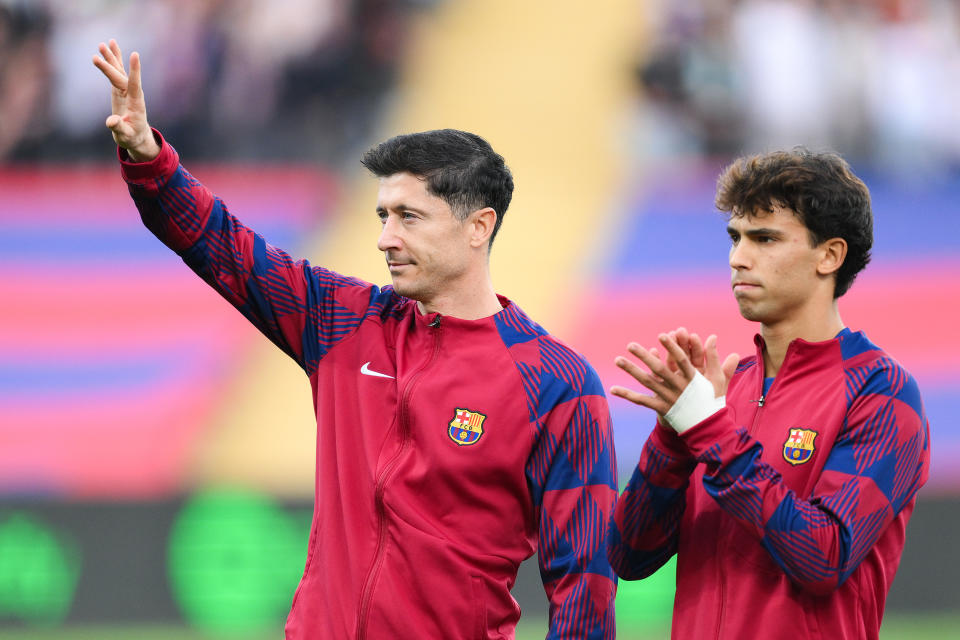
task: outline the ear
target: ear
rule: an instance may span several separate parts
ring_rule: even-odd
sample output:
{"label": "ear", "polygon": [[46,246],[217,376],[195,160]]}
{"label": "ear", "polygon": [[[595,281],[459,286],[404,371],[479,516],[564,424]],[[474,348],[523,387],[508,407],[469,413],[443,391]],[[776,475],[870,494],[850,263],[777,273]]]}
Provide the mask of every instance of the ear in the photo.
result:
{"label": "ear", "polygon": [[469,243],[471,247],[477,248],[489,246],[490,237],[493,232],[497,217],[494,209],[488,207],[477,210],[471,213],[468,219],[469,233]]}
{"label": "ear", "polygon": [[826,276],[835,273],[842,265],[845,259],[848,247],[847,242],[841,238],[831,238],[820,244],[821,254],[817,267],[818,274]]}

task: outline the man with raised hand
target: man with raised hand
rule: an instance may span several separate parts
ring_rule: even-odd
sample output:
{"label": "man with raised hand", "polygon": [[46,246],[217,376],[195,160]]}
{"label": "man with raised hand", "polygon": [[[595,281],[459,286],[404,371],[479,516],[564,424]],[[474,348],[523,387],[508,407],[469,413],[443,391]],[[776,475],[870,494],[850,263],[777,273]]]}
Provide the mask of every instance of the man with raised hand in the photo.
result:
{"label": "man with raised hand", "polygon": [[512,638],[521,612],[511,593],[520,563],[536,551],[550,607],[549,638],[613,638],[615,580],[605,555],[605,528],[616,498],[615,463],[608,408],[597,374],[582,357],[549,335],[511,301],[494,293],[489,272],[489,249],[512,197],[513,179],[503,160],[481,137],[462,131],[444,130],[398,136],[371,148],[362,162],[380,181],[376,213],[382,224],[377,247],[384,253],[393,285],[381,288],[293,259],[244,226],[180,164],[176,152],[147,121],[138,54],[132,54],[127,75],[117,43],[101,44],[93,62],[112,83],[112,114],[105,121],[118,145],[122,172],[146,226],[306,371],[312,385],[317,421],[317,467],[314,514],[305,569],[286,623],[286,638]]}
{"label": "man with raised hand", "polygon": [[616,572],[625,579],[646,578],[677,553],[677,577],[672,636],[679,639],[878,638],[886,598],[902,553],[906,525],[929,469],[929,430],[917,384],[907,371],[861,332],[844,327],[837,302],[869,260],[872,243],[872,217],[868,190],[838,155],[797,150],[737,159],[719,178],[716,203],[728,216],[732,289],[744,319],[760,323],[755,355],[740,360],[734,355],[720,362],[715,335],[705,341],[683,329],[659,335],[659,349],[630,344],[627,350],[647,368],[624,356],[615,362],[654,395],[614,386],[611,393],[654,410],[659,416],[629,483],[617,505],[608,536],[608,556]]}

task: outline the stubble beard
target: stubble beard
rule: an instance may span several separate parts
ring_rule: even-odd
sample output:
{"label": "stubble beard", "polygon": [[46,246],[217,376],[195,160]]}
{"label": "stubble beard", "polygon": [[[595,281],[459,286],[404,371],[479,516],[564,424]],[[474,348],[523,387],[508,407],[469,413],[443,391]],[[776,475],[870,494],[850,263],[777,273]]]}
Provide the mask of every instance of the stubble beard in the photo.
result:
{"label": "stubble beard", "polygon": [[749,301],[738,299],[737,302],[741,316],[745,319],[752,322],[763,322],[764,314],[759,310],[755,304],[751,304]]}
{"label": "stubble beard", "polygon": [[419,296],[417,294],[417,289],[415,286],[397,282],[395,279],[393,285],[394,290],[398,295],[415,300],[419,300]]}
{"label": "stubble beard", "polygon": [[420,302],[427,302],[431,296],[427,284],[421,281],[405,282],[394,278],[393,283],[394,291],[401,296],[413,300]]}

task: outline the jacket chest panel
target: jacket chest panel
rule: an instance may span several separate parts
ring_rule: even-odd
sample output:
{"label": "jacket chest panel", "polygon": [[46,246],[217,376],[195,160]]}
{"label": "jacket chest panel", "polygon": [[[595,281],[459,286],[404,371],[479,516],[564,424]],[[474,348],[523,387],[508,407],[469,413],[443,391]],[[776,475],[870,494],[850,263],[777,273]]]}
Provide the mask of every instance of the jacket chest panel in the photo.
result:
{"label": "jacket chest panel", "polygon": [[378,326],[362,329],[336,346],[321,360],[313,382],[317,423],[317,458],[320,483],[336,483],[353,501],[368,496],[389,453],[397,447],[391,434],[395,432],[399,394],[395,351],[383,338]]}
{"label": "jacket chest panel", "polygon": [[[421,371],[408,387],[402,387],[399,410],[398,432],[403,450],[395,475],[385,495],[386,502],[412,524],[422,520],[424,526],[440,527],[439,535],[456,537],[472,547],[478,549],[514,543],[532,520],[532,504],[526,484],[525,466],[532,447],[532,430],[524,395],[515,366],[501,346],[493,344],[484,357],[479,357],[475,345],[445,343],[434,361]],[[458,508],[466,504],[472,505],[470,509]]]}
{"label": "jacket chest panel", "polygon": [[730,400],[736,408],[738,424],[746,427],[751,435],[763,445],[762,460],[778,471],[789,488],[803,498],[809,496],[837,437],[843,427],[845,399],[843,381],[828,371],[824,375],[805,379],[802,384],[786,379],[774,382],[760,407],[756,391],[748,393],[744,387]]}
{"label": "jacket chest panel", "polygon": [[325,467],[344,486],[344,474],[361,479],[361,484],[382,495],[383,505],[397,520],[433,536],[467,538],[464,543],[476,550],[515,545],[526,537],[533,521],[533,508],[524,470],[533,446],[533,431],[521,379],[514,363],[495,330],[462,332],[446,327],[430,327],[403,321],[396,325],[384,327],[372,322],[332,349],[323,360],[318,375],[333,383],[318,385],[318,455],[337,461]]}

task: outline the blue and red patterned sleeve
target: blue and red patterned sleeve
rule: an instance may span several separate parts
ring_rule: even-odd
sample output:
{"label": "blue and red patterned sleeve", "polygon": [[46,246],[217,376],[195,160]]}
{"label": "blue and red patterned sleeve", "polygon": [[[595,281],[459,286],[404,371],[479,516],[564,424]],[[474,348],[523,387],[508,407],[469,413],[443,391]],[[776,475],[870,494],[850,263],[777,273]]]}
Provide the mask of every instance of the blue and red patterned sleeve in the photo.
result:
{"label": "blue and red patterned sleeve", "polygon": [[540,433],[528,469],[535,504],[540,504],[540,522],[538,538],[538,557],[541,576],[549,602],[550,619],[548,639],[613,639],[615,634],[614,602],[616,582],[605,553],[606,526],[617,498],[616,465],[609,411],[598,376],[588,363],[576,354],[551,340],[543,340],[542,345],[538,397]]}
{"label": "blue and red patterned sleeve", "polygon": [[183,259],[185,263],[232,304],[262,332],[310,373],[328,348],[357,326],[378,292],[375,287],[321,268],[313,268],[304,260],[295,261],[288,254],[272,246],[230,214],[226,205],[180,165],[176,151],[155,132],[161,147],[160,155],[150,163],[130,163],[124,151],[120,151],[122,173],[146,227]]}
{"label": "blue and red patterned sleeve", "polygon": [[637,466],[627,486],[616,505],[607,535],[607,554],[612,567],[620,577],[630,580],[640,579],[651,575],[668,561],[677,550],[679,525],[686,507],[686,491],[697,462],[687,447],[673,430],[658,423],[645,443]]}
{"label": "blue and red patterned sleeve", "polygon": [[927,479],[929,459],[929,429],[916,382],[906,371],[887,357],[847,379],[847,410],[844,428],[835,442],[809,499],[802,499],[784,485],[778,472],[760,460],[762,446],[742,428],[736,428],[726,409],[684,433],[683,439],[707,466],[704,488],[727,513],[738,519],[757,536],[782,570],[798,585],[814,594],[827,594],[839,587],[864,559],[886,528],[905,509],[911,509],[916,493]]}

